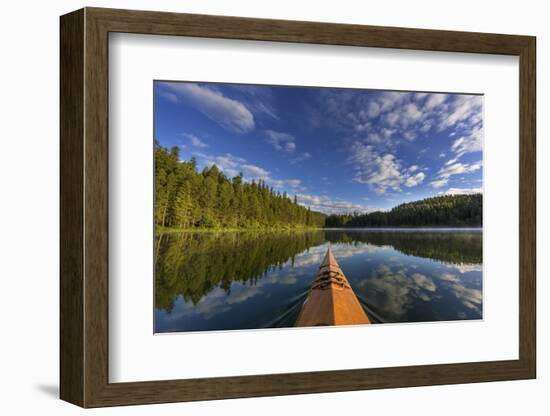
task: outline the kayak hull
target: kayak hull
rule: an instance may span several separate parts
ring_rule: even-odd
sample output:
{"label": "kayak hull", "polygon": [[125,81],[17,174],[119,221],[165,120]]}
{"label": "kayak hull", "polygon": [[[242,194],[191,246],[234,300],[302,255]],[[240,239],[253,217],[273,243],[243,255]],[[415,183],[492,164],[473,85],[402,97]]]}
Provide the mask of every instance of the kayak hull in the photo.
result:
{"label": "kayak hull", "polygon": [[317,275],[309,291],[307,298],[302,306],[301,310],[295,324],[296,327],[313,326],[351,325],[360,324],[370,324],[370,320],[365,312],[358,299],[329,248],[320,267]]}

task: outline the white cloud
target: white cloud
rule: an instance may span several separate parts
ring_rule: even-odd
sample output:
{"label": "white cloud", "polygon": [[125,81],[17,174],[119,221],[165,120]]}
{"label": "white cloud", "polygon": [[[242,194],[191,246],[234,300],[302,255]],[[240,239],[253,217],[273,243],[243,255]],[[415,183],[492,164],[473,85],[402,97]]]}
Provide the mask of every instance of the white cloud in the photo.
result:
{"label": "white cloud", "polygon": [[390,154],[387,154],[382,156],[377,156],[373,164],[374,169],[368,168],[366,172],[361,173],[356,179],[359,183],[366,183],[374,187],[379,193],[384,193],[388,187],[394,190],[398,190],[402,182],[399,162],[396,160],[394,155]]}
{"label": "white cloud", "polygon": [[475,126],[469,133],[455,140],[450,148],[457,154],[457,158],[458,158],[467,153],[482,151],[483,132],[481,126]]}
{"label": "white cloud", "polygon": [[423,123],[423,124],[419,129],[421,133],[427,133],[432,127],[432,123],[428,121],[427,121]]}
{"label": "white cloud", "polygon": [[322,212],[328,214],[343,214],[356,212],[365,213],[384,210],[383,209],[372,207],[368,207],[348,201],[342,199],[334,198],[325,195],[315,196],[317,195],[297,194],[297,200],[299,204],[310,208],[315,211]]}
{"label": "white cloud", "polygon": [[419,109],[416,104],[412,103],[411,103],[404,105],[404,114],[407,119],[411,121],[416,121],[422,118],[423,114]]}
{"label": "white cloud", "polygon": [[444,179],[435,180],[431,182],[430,181],[430,186],[432,186],[434,188],[439,188],[447,184],[448,182],[448,178],[444,178]]}
{"label": "white cloud", "polygon": [[166,91],[160,90],[159,93],[160,96],[174,103],[177,103],[178,101],[178,100],[177,96],[173,93]]}
{"label": "white cloud", "polygon": [[380,121],[377,125],[377,129],[369,129],[371,134],[376,133],[387,139],[396,132],[407,140],[412,141],[418,136],[418,132],[425,133],[430,130],[432,125],[426,112],[426,108],[421,101],[432,102],[430,97],[426,99],[430,94],[424,93],[420,93],[414,94],[402,92],[386,92],[377,96],[371,97],[370,101],[366,104],[368,111],[358,113],[364,117],[357,117],[364,122],[365,117],[370,119],[380,117]]}
{"label": "white cloud", "polygon": [[381,94],[378,100],[381,106],[381,111],[387,111],[397,106],[406,99],[411,96],[411,93],[403,92],[389,91]]}
{"label": "white cloud", "polygon": [[392,137],[393,134],[395,134],[396,130],[389,129],[387,128],[381,128],[380,133],[384,139],[388,139]]}
{"label": "white cloud", "polygon": [[291,180],[286,180],[285,183],[289,186],[293,188],[296,188],[300,187],[301,183],[302,183],[301,180],[297,179],[289,179]]}
{"label": "white cloud", "polygon": [[429,98],[426,100],[425,104],[425,108],[429,110],[437,107],[444,103],[447,100],[448,96],[447,94],[430,94]]}
{"label": "white cloud", "polygon": [[313,156],[308,152],[305,152],[290,160],[291,165],[292,164],[295,164],[309,159]]}
{"label": "white cloud", "polygon": [[248,182],[262,180],[269,186],[279,190],[289,190],[293,192],[306,190],[300,179],[277,179],[273,177],[271,172],[259,166],[249,163],[244,159],[228,153],[220,156],[214,156],[196,152],[192,154],[199,158],[203,166],[209,167],[215,164],[227,177],[235,177],[242,173],[244,180]]}
{"label": "white cloud", "polygon": [[438,193],[441,195],[466,195],[473,194],[482,193],[482,188],[478,187],[480,188],[450,188],[445,191]]}
{"label": "white cloud", "polygon": [[[323,90],[318,93],[321,112],[314,114],[318,119],[315,125],[327,124],[336,127],[352,141],[351,154],[348,159],[353,165],[355,172],[353,181],[366,184],[376,193],[383,194],[389,191],[398,192],[425,183],[426,173],[408,167],[406,161],[398,157],[396,146],[406,141],[417,141],[430,131],[450,128],[449,137],[457,135],[450,140],[449,150],[441,153],[439,157],[453,156],[430,182],[431,187],[441,188],[448,184],[451,176],[472,172],[479,169],[481,165],[457,163],[464,154],[480,151],[482,146],[482,96],[398,92],[366,93],[344,90]],[[196,100],[198,109],[230,130],[244,132],[255,128],[252,112],[270,113],[264,108],[259,110],[251,103],[246,105],[223,95],[215,90],[193,84],[166,84],[180,87],[177,93]],[[312,158],[310,153],[297,153],[296,139],[289,133],[272,130],[264,130],[264,140],[277,150],[295,156],[288,159],[293,164]],[[291,187],[283,180],[275,180],[269,172],[250,169],[247,176],[260,178],[281,189]],[[196,148],[205,143],[201,140],[191,142]],[[227,114],[238,115],[231,119]],[[170,89],[169,93],[177,92]]]}
{"label": "white cloud", "polygon": [[265,179],[269,177],[269,172],[262,168],[254,165],[248,164],[244,164],[240,167],[245,177],[255,179]]}
{"label": "white cloud", "polygon": [[302,185],[302,181],[298,179],[289,179],[285,180],[275,179],[269,176],[270,177],[263,178],[267,185],[279,190],[289,190],[293,192],[302,191],[306,189]]}
{"label": "white cloud", "polygon": [[421,183],[425,179],[425,174],[420,172],[415,175],[413,174],[418,168],[417,164],[407,168],[403,168],[401,161],[396,158],[392,153],[380,154],[370,145],[365,145],[356,141],[352,147],[352,154],[349,160],[353,164],[356,171],[354,181],[358,183],[362,183],[366,184],[378,194],[385,194],[388,190],[399,191],[403,185],[409,187],[415,186]]}
{"label": "white cloud", "polygon": [[429,184],[434,188],[439,188],[444,186],[448,183],[450,178],[455,175],[470,173],[474,172],[482,168],[482,162],[480,161],[468,164],[466,163],[456,162],[456,158],[448,161],[438,172],[437,177]]}
{"label": "white cloud", "polygon": [[377,102],[373,101],[369,103],[368,107],[367,114],[369,118],[375,118],[380,114],[381,108],[379,104]]}
{"label": "white cloud", "polygon": [[373,144],[379,144],[383,142],[381,135],[377,133],[368,133],[366,137],[366,141]]}
{"label": "white cloud", "polygon": [[472,127],[481,121],[482,113],[482,97],[478,96],[464,95],[459,95],[447,106],[443,110],[440,115],[440,120],[438,128],[441,131],[447,128],[455,126],[461,123],[467,123],[467,126]]}
{"label": "white cloud", "polygon": [[247,161],[228,153],[224,155],[218,156],[207,155],[202,153],[194,153],[193,155],[201,159],[202,163],[205,167],[209,167],[215,164],[226,175],[230,177],[235,177],[241,173],[241,165]]}
{"label": "white cloud", "polygon": [[295,140],[293,136],[287,133],[270,130],[266,130],[265,133],[266,137],[266,141],[273,146],[276,150],[285,152],[292,153],[296,148]]}
{"label": "white cloud", "polygon": [[261,102],[257,102],[255,106],[256,111],[266,114],[275,119],[278,120],[279,118],[273,109],[265,104]]}
{"label": "white cloud", "polygon": [[392,127],[396,126],[398,121],[399,121],[399,113],[397,112],[392,112],[388,114],[387,113],[386,119],[385,119],[389,126]]}
{"label": "white cloud", "polygon": [[413,187],[418,185],[423,182],[424,178],[425,180],[425,175],[422,171],[416,174],[416,175],[408,177],[405,181],[404,185],[407,187]]}
{"label": "white cloud", "polygon": [[452,128],[464,139],[455,144],[453,152],[459,157],[466,153],[481,150],[481,145],[482,97],[471,95],[396,92],[368,93],[344,90],[338,91],[325,90],[319,94],[319,105],[321,109],[315,116],[315,127],[325,124],[338,128],[348,135],[351,141],[359,141],[376,145],[378,151],[394,153],[397,146],[404,141],[417,141],[433,130],[441,131]]}
{"label": "white cloud", "polygon": [[170,93],[175,94],[178,98],[183,97],[194,107],[206,116],[224,128],[230,131],[240,133],[245,133],[254,129],[255,125],[253,116],[249,109],[242,103],[236,100],[227,97],[222,94],[207,87],[192,83],[174,83],[164,83],[163,86],[170,90]]}
{"label": "white cloud", "polygon": [[448,178],[451,176],[461,174],[474,172],[481,169],[482,164],[481,160],[470,164],[457,162],[450,164],[446,164],[438,173],[441,178]]}
{"label": "white cloud", "polygon": [[184,133],[183,135],[189,139],[192,146],[199,148],[204,148],[208,147],[208,145],[199,139],[196,135]]}

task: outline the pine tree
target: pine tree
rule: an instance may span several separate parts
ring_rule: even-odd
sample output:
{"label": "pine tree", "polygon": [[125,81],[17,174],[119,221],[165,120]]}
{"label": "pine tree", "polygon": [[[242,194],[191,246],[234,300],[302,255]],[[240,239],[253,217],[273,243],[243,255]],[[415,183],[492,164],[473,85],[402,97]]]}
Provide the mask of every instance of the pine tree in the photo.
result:
{"label": "pine tree", "polygon": [[298,204],[297,195],[292,201],[286,193],[281,193],[269,187],[263,179],[250,182],[244,181],[242,173],[232,178],[227,178],[216,165],[204,168],[201,173],[197,173],[197,163],[193,157],[188,161],[181,161],[178,147],[168,150],[155,143],[155,223],[160,226],[185,228],[202,227],[212,228],[225,227],[278,227],[311,226],[322,227],[325,222],[325,215],[306,208]]}

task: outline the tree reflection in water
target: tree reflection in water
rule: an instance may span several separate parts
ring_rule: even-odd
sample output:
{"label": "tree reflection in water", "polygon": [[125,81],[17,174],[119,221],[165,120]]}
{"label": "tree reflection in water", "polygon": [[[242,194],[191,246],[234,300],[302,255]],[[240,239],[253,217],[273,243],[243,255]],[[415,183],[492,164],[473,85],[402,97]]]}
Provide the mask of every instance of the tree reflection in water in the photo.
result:
{"label": "tree reflection in water", "polygon": [[155,267],[155,326],[157,332],[254,328],[292,325],[328,244],[332,244],[334,254],[368,313],[380,322],[406,322],[463,319],[479,319],[482,315],[482,233],[478,230],[429,231],[409,230],[346,230],[309,231],[176,233],[157,236]]}

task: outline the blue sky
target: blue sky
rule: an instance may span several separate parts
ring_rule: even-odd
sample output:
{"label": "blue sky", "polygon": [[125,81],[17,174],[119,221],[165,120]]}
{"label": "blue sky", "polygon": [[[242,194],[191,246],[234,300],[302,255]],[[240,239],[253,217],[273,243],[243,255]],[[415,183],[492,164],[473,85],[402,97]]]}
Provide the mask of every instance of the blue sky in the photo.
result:
{"label": "blue sky", "polygon": [[247,181],[262,179],[276,190],[297,196],[299,203],[325,213],[367,212],[379,209],[386,210],[401,203],[436,195],[481,192],[482,185],[483,97],[479,95],[447,94],[369,90],[156,81],[154,85],[155,97],[155,137],[163,147],[179,146],[182,161],[196,157],[200,169],[215,163],[229,178],[241,173]]}

